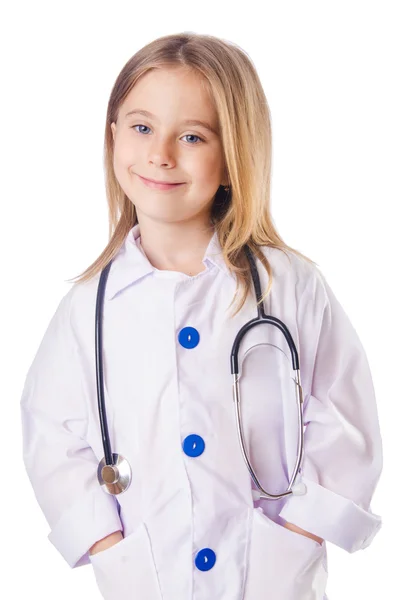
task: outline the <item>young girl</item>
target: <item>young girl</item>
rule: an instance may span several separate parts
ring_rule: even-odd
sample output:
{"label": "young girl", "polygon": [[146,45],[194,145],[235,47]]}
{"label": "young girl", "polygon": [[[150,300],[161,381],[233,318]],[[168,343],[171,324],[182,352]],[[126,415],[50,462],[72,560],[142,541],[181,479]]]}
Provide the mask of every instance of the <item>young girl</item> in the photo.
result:
{"label": "young girl", "polygon": [[[261,600],[324,600],[327,577],[326,540],[351,553],[368,546],[381,526],[381,518],[371,511],[370,503],[382,469],[382,448],[373,385],[365,351],[348,317],[315,263],[283,242],[272,221],[270,210],[271,134],[269,107],[257,73],[248,56],[238,46],[212,36],[186,33],[164,36],[141,49],[125,64],[114,85],[108,105],[105,136],[106,186],[110,219],[110,240],[104,251],[62,298],[27,374],[21,402],[25,465],[39,504],[51,528],[49,539],[72,568],[91,563],[101,595],[108,600]],[[106,466],[98,407],[96,303],[101,273],[109,266],[103,300],[102,325],[103,392],[112,451],[120,456],[119,483]],[[246,323],[257,317],[259,308],[286,325],[299,355],[299,370],[293,368],[291,347],[281,329],[268,321],[247,330],[238,351],[239,376],[231,377],[231,351],[237,334]],[[293,473],[299,451],[299,403],[303,404],[304,450],[298,470]],[[262,292],[256,297],[252,268],[256,267]],[[237,401],[241,411],[242,430],[238,428]],[[254,471],[247,469],[243,446]]]}

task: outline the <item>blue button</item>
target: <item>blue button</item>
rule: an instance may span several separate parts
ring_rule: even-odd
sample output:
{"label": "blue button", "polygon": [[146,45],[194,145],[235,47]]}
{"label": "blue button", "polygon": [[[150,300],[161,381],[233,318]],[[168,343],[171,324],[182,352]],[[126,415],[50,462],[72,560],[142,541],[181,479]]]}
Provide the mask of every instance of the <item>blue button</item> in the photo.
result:
{"label": "blue button", "polygon": [[191,349],[197,346],[199,342],[200,338],[198,331],[192,327],[184,327],[179,333],[178,338],[179,342],[182,346],[186,348]]}
{"label": "blue button", "polygon": [[202,571],[207,571],[211,569],[214,565],[216,561],[216,557],[215,553],[212,549],[208,548],[204,548],[198,552],[195,559],[195,563],[197,568]]}
{"label": "blue button", "polygon": [[184,439],[183,445],[183,449],[186,455],[193,457],[198,457],[203,453],[205,446],[204,439],[200,436],[195,434],[191,434]]}

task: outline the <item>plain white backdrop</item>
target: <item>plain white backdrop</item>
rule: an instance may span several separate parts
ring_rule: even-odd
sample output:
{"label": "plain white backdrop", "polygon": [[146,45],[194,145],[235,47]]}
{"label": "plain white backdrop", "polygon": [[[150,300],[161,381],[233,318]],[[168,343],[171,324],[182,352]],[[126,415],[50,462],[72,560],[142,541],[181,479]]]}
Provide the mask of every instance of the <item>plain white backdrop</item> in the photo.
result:
{"label": "plain white backdrop", "polygon": [[383,517],[383,526],[370,547],[351,555],[328,543],[329,569],[328,595],[330,600],[390,598],[395,588],[394,558],[397,523],[394,494],[397,451],[396,408],[396,201],[397,118],[396,63],[397,56],[395,2],[317,1],[210,2],[152,1],[148,4],[129,1],[15,2],[1,5],[1,196],[2,204],[1,235],[2,273],[1,294],[2,466],[1,489],[2,597],[9,599],[31,596],[43,599],[100,599],[91,566],[72,570],[47,539],[49,528],[37,504],[23,466],[19,401],[25,376],[56,306],[71,285],[65,281],[81,273],[100,253],[107,243],[107,213],[102,162],[105,116],[110,89],[125,62],[143,45],[164,34],[188,31],[212,34],[239,44],[255,62],[270,106],[273,136],[272,209],[277,228],[284,240],[316,261],[354,324],[367,352],[376,391],[384,446],[384,470],[372,502],[372,510]]}

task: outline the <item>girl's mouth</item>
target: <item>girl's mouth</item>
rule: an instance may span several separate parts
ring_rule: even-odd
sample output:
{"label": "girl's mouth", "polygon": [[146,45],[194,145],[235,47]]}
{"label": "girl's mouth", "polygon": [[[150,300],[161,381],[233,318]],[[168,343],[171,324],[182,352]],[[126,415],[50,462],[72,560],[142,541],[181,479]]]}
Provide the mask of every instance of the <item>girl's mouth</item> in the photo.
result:
{"label": "girl's mouth", "polygon": [[175,189],[180,186],[185,184],[183,183],[170,184],[164,183],[157,183],[153,181],[147,179],[138,175],[138,176],[143,183],[148,187],[153,189],[162,190],[166,191],[167,190]]}

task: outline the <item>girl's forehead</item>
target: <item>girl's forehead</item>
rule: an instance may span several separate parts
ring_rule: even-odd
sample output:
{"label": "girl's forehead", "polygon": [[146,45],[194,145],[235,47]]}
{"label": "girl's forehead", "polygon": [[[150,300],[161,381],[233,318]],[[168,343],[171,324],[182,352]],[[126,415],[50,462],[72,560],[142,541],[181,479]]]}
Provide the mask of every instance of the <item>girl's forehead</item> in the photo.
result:
{"label": "girl's forehead", "polygon": [[[209,93],[197,81],[187,81],[183,76],[181,80],[170,79],[162,73],[160,79],[152,79],[149,83],[142,80],[137,81],[120,106],[119,113],[123,120],[133,114],[138,114],[156,121],[161,121],[163,115],[174,113],[178,114],[182,120],[191,121],[191,125],[195,125],[194,121],[202,121],[210,131],[216,132],[218,128],[217,123],[217,113],[216,108]],[[143,77],[152,75],[157,76],[158,72],[150,72]]]}
{"label": "girl's forehead", "polygon": [[202,103],[207,104],[210,100],[210,93],[202,75],[196,72],[188,72],[185,70],[173,68],[169,69],[152,70],[146,73],[139,78],[129,92],[124,100],[123,104],[127,103],[131,100],[138,100],[147,98],[161,101],[161,94],[178,97],[182,95],[186,97],[190,102],[199,104]]}

